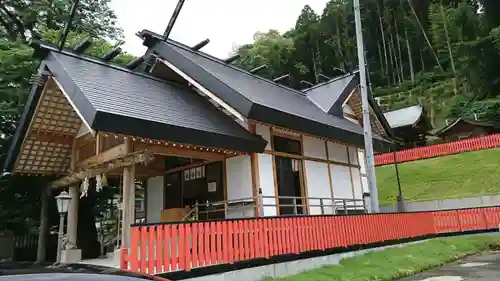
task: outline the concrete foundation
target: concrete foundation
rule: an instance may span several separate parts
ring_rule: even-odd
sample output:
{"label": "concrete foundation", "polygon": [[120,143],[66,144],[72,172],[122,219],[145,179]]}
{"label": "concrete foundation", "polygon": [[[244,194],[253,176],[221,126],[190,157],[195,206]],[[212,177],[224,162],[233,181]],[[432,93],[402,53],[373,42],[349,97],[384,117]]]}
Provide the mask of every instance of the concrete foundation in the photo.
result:
{"label": "concrete foundation", "polygon": [[[462,198],[435,200],[412,202],[404,202],[399,208],[403,208],[405,212],[426,211],[443,210],[454,209],[475,208],[479,207],[500,206],[500,195],[486,195],[484,196]],[[398,212],[398,206],[396,203],[395,205],[386,205],[380,207],[380,211],[386,213]]]}
{"label": "concrete foundation", "polygon": [[80,249],[65,249],[67,250],[63,250],[61,256],[61,263],[77,263],[82,261],[82,253]]}
{"label": "concrete foundation", "polygon": [[189,279],[185,279],[185,281],[259,281],[265,278],[276,278],[285,277],[298,274],[305,271],[315,269],[329,265],[335,265],[339,264],[341,260],[370,252],[379,251],[390,248],[399,247],[403,247],[412,244],[421,243],[428,240],[424,240],[420,241],[406,243],[382,247],[357,251],[312,258],[268,265],[226,272],[224,273],[193,278]]}

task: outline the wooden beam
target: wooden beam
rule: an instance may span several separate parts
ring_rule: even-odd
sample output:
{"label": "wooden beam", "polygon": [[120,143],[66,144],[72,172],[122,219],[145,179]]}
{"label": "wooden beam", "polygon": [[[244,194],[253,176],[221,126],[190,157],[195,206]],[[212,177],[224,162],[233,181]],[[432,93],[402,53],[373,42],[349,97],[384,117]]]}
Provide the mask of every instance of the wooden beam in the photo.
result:
{"label": "wooden beam", "polygon": [[345,163],[332,160],[328,160],[319,158],[311,157],[300,155],[282,152],[266,150],[265,149],[264,153],[276,156],[285,157],[300,160],[306,160],[310,161],[323,163],[332,164],[340,166],[344,166],[358,168],[361,166],[355,164],[349,163]]}
{"label": "wooden beam", "polygon": [[39,130],[34,130],[32,131],[31,131],[28,138],[31,139],[37,140],[43,142],[57,143],[60,144],[72,145],[74,140],[74,135],[68,134],[59,133],[55,132]]}
{"label": "wooden beam", "polygon": [[221,160],[225,158],[225,155],[220,153],[208,151],[194,150],[188,146],[179,147],[179,145],[175,146],[177,147],[171,146],[159,145],[155,144],[135,143],[134,146],[134,151],[146,151],[150,152],[154,154],[168,156],[175,156],[189,158],[193,158],[211,160]]}
{"label": "wooden beam", "polygon": [[[125,148],[125,144],[121,144],[95,155],[85,159],[81,161],[76,164],[76,168],[79,170],[86,169],[90,167],[123,157],[127,154]],[[95,149],[100,149],[97,141],[96,143],[98,147]]]}
{"label": "wooden beam", "polygon": [[91,141],[93,141],[95,137],[94,136],[94,135],[90,132],[76,138],[76,143],[74,144],[78,147],[80,147],[86,144]]}
{"label": "wooden beam", "polygon": [[129,166],[134,165],[138,163],[148,163],[153,159],[153,155],[151,153],[144,151],[140,152],[134,152],[126,155],[117,159],[114,159],[108,162],[99,164],[82,171],[76,172],[55,181],[51,183],[51,188],[59,188],[77,184],[83,180],[87,177],[94,177],[97,175],[108,172],[115,169]]}

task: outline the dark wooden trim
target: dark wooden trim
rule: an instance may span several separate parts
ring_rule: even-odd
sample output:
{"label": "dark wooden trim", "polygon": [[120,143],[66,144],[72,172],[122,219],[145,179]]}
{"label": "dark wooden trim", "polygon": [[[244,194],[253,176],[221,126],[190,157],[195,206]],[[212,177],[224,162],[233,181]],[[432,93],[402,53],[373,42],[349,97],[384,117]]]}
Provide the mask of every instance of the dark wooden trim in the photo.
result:
{"label": "dark wooden trim", "polygon": [[311,157],[300,155],[293,154],[281,152],[267,150],[263,152],[266,154],[269,154],[274,156],[278,156],[291,158],[299,160],[306,160],[316,162],[326,163],[340,166],[353,167],[357,168],[360,166],[353,164],[340,162],[331,160],[327,160],[318,158]]}
{"label": "dark wooden trim", "polygon": [[[260,213],[261,208],[261,203],[259,199],[260,181],[259,167],[258,160],[258,154],[256,153],[252,153],[250,157],[251,163],[252,190],[253,198],[256,198],[255,202],[256,202],[254,210],[254,214],[258,217],[260,217],[264,215]],[[256,134],[256,124],[254,123],[249,123],[249,131],[254,134]]]}
{"label": "dark wooden trim", "polygon": [[[308,214],[310,213],[309,209],[308,194],[308,190],[307,179],[305,163],[304,159],[302,159],[298,161],[300,161],[301,169],[299,172],[301,195],[301,197],[305,199],[303,201],[302,199],[302,204],[304,212],[304,214]],[[304,151],[302,135],[300,137],[301,149],[302,157],[304,153]]]}
{"label": "dark wooden trim", "polygon": [[[330,190],[332,201],[334,198],[334,191],[332,177],[331,167],[329,166],[332,164],[327,163],[328,171],[329,180]],[[329,160],[328,142],[329,141],[325,141],[325,148],[327,159]]]}

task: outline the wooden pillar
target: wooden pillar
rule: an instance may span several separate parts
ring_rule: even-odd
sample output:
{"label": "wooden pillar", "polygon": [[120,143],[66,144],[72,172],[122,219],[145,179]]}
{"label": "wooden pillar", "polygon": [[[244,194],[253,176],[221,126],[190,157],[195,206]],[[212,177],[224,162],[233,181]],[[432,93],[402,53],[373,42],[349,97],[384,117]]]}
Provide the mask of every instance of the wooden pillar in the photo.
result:
{"label": "wooden pillar", "polygon": [[49,205],[50,189],[48,185],[44,182],[44,186],[42,187],[41,196],[41,205],[40,224],[38,242],[37,255],[37,259],[35,263],[38,264],[45,262],[46,258],[46,246],[47,238],[49,231]]}
{"label": "wooden pillar", "polygon": [[[254,211],[255,217],[260,217],[264,216],[263,207],[262,192],[260,188],[260,181],[258,161],[258,153],[252,153],[250,157],[251,157],[251,168],[252,188],[252,192],[255,203],[255,207]],[[249,126],[249,130],[252,134],[256,134],[256,124],[252,122]]]}
{"label": "wooden pillar", "polygon": [[69,189],[69,193],[71,197],[71,201],[68,209],[67,228],[68,240],[66,245],[66,249],[77,249],[77,233],[78,217],[78,213],[79,193],[78,186],[71,186]]}
{"label": "wooden pillar", "polygon": [[[122,244],[121,242],[122,248],[130,248],[130,225],[134,222],[135,204],[135,186],[134,182],[135,174],[135,166],[128,166],[123,169],[123,177],[122,186],[123,190],[122,207]],[[124,144],[125,142],[125,150],[127,154],[132,152],[132,143],[130,138],[126,138]]]}
{"label": "wooden pillar", "polygon": [[[71,200],[68,211],[67,224],[67,235],[68,239],[66,249],[77,249],[77,236],[78,214],[79,188],[78,184],[73,186],[69,187],[69,193],[71,197]],[[76,137],[74,143],[73,141],[71,160],[70,168],[71,172],[76,172],[76,163],[78,160],[76,141]]]}

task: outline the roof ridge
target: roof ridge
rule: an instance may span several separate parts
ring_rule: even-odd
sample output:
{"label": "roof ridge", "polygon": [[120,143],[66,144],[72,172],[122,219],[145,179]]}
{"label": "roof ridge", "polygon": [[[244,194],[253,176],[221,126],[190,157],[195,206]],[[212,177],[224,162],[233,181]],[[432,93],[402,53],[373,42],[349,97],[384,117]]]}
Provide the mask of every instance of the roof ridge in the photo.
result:
{"label": "roof ridge", "polygon": [[300,91],[275,82],[263,77],[253,74],[250,72],[239,67],[226,63],[221,59],[201,51],[197,51],[193,50],[188,46],[186,45],[171,39],[168,39],[166,43],[171,44],[190,52],[194,54],[199,55],[205,58],[227,67],[256,79],[258,79],[272,85],[280,87],[287,90],[292,93],[300,96],[305,97],[304,93]]}
{"label": "roof ridge", "polygon": [[357,75],[355,74],[359,73],[359,70],[349,73],[333,78],[329,80],[315,85],[309,88],[302,90],[303,93],[305,93],[311,90],[324,86],[342,79],[347,78],[347,77]]}
{"label": "roof ridge", "polygon": [[124,67],[116,63],[102,61],[98,58],[94,57],[84,54],[76,54],[70,51],[72,50],[66,48],[61,51],[55,48],[52,44],[41,41],[38,44],[39,46],[47,49],[51,52],[60,54],[66,56],[71,57],[95,64],[114,69],[115,70],[120,71],[152,80],[163,83],[188,89],[189,88],[181,84],[178,84],[174,82],[165,80],[149,75],[145,73],[131,70]]}

